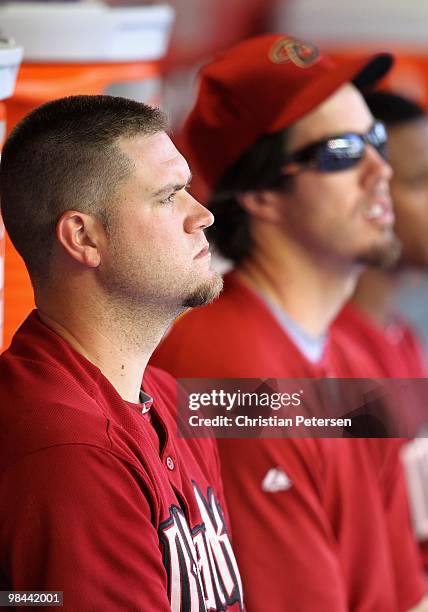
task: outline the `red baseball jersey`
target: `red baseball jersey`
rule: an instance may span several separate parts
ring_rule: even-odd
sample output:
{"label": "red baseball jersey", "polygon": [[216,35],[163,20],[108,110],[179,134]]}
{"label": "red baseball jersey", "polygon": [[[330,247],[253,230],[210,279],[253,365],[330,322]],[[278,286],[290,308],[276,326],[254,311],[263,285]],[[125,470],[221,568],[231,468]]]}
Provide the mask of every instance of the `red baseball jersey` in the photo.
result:
{"label": "red baseball jersey", "polygon": [[[381,446],[371,441],[356,439],[226,439],[218,440],[223,470],[223,477],[231,518],[235,549],[243,578],[248,610],[340,612],[402,612],[419,602],[425,590],[419,560],[411,535],[402,474],[395,450],[387,444]],[[224,292],[216,302],[187,314],[178,320],[153,357],[153,363],[163,367],[177,377],[264,377],[301,378],[335,376],[347,377],[360,376],[372,363],[364,364],[365,354],[338,331],[330,338],[320,362],[314,365],[303,356],[281,327],[263,300],[232,273],[226,276]],[[396,562],[391,551],[393,532],[389,518],[401,513],[405,516],[400,553],[408,565],[405,573],[400,572],[402,562]],[[349,367],[346,355],[353,351],[358,372]]]}
{"label": "red baseball jersey", "polygon": [[[428,378],[428,369],[424,352],[421,344],[408,322],[398,317],[384,329],[353,303],[348,303],[342,310],[333,325],[333,333],[337,331],[358,343],[361,349],[365,351],[368,356],[376,362],[380,372],[375,376],[390,378]],[[426,476],[426,459],[422,457],[421,464],[412,468],[418,472],[418,478],[422,479],[418,490],[423,491],[428,486],[425,480]],[[413,423],[420,423],[420,415],[413,406],[415,414],[411,415],[411,406],[400,407],[406,410],[406,418],[411,428]],[[424,541],[419,544],[425,569],[428,569],[428,541]],[[410,502],[421,505],[415,498],[423,499],[418,495]],[[420,408],[426,413],[425,401]],[[426,504],[423,516],[427,517]]]}
{"label": "red baseball jersey", "polygon": [[229,538],[216,448],[212,441],[185,440],[176,438],[175,406],[176,386],[168,374],[148,367],[143,382],[143,391],[153,397],[153,405],[147,413],[144,406],[125,402],[97,367],[88,361],[41,321],[35,311],[16,333],[10,349],[0,357],[0,540],[1,559],[0,590],[56,590],[64,592],[64,610],[157,611],[242,610],[242,592],[238,569]]}
{"label": "red baseball jersey", "polygon": [[428,374],[428,370],[422,347],[415,334],[408,323],[402,319],[397,317],[393,322],[384,329],[371,319],[355,304],[348,303],[340,312],[332,327],[333,334],[337,330],[348,338],[353,339],[369,356],[377,365],[379,372],[377,376],[391,378],[425,378]]}

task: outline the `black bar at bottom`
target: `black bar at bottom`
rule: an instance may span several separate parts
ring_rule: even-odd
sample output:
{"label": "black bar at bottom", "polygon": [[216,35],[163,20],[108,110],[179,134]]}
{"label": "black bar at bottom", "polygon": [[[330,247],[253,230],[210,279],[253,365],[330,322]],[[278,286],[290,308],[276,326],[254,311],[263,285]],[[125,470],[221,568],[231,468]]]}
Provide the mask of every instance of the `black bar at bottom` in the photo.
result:
{"label": "black bar at bottom", "polygon": [[46,606],[44,607],[53,606],[57,606],[55,607],[63,606],[63,591],[0,591],[0,607],[34,606]]}

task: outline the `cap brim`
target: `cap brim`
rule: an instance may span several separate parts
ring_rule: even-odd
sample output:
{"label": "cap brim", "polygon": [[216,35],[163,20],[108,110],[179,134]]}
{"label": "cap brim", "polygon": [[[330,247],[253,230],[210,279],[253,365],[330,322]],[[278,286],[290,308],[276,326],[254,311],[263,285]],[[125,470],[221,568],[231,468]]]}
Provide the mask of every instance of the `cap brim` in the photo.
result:
{"label": "cap brim", "polygon": [[268,129],[270,133],[282,130],[309,113],[336,91],[340,87],[347,82],[352,82],[359,90],[364,90],[375,85],[381,78],[385,76],[393,65],[394,59],[392,55],[387,53],[379,53],[371,56],[359,57],[347,62],[336,65],[333,70],[331,68],[327,70],[318,78],[314,80],[297,95],[290,104],[285,107],[283,112]]}
{"label": "cap brim", "polygon": [[365,59],[365,64],[359,71],[352,80],[356,87],[362,90],[373,86],[389,72],[394,62],[394,57],[388,53],[381,53],[371,57],[368,61]]}

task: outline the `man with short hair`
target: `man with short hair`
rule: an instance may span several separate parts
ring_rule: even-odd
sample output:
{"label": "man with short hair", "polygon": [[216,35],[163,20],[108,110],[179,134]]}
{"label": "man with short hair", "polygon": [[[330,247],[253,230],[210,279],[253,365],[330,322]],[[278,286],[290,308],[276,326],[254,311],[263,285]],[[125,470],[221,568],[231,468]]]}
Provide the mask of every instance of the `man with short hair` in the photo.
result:
{"label": "man with short hair", "polygon": [[[369,92],[365,98],[373,115],[384,122],[388,130],[388,157],[394,172],[391,184],[391,190],[396,216],[395,231],[402,244],[400,260],[390,269],[375,268],[369,267],[360,278],[352,301],[343,308],[335,323],[338,329],[357,340],[362,347],[378,362],[380,371],[379,376],[393,378],[426,378],[428,370],[421,342],[411,325],[397,311],[396,297],[404,279],[411,270],[425,270],[428,264],[428,118],[424,109],[416,102],[402,95],[388,91]],[[428,567],[428,546],[427,513],[423,498],[428,481],[428,474],[426,470],[428,451],[426,440],[422,437],[409,445],[404,453],[408,470],[415,528],[422,543],[425,567]],[[425,429],[426,398],[422,398],[422,408],[415,404],[402,405],[400,416],[410,435],[419,435]]]}
{"label": "man with short hair", "polygon": [[[339,332],[329,338],[328,327],[353,289],[363,265],[394,260],[400,249],[392,229],[394,217],[389,192],[390,167],[385,160],[386,133],[382,124],[375,122],[358,89],[372,84],[388,70],[392,58],[383,54],[337,66],[311,45],[283,35],[264,35],[244,42],[225,52],[201,70],[198,97],[184,129],[193,163],[210,188],[209,208],[217,215],[212,237],[221,254],[233,260],[236,269],[225,277],[225,290],[217,301],[179,319],[154,356],[154,361],[178,377],[227,377],[294,378],[367,376],[368,357]],[[226,493],[229,499],[236,548],[250,610],[339,612],[404,611],[418,604],[426,591],[417,553],[411,534],[402,473],[395,452],[365,440],[331,439],[224,439],[219,441]],[[401,550],[391,551],[390,516],[401,518]],[[342,356],[353,350],[353,368]],[[408,574],[401,573],[402,564],[407,564]]]}
{"label": "man with short hair", "polygon": [[16,126],[4,145],[0,177],[2,214],[9,236],[26,263],[33,284],[37,308],[16,332],[10,348],[0,357],[0,511],[1,589],[6,590],[63,590],[65,610],[242,610],[242,594],[239,574],[229,538],[216,452],[212,443],[178,439],[175,435],[175,383],[164,373],[145,365],[170,321],[186,307],[209,302],[221,290],[221,278],[211,269],[204,229],[214,221],[211,213],[188,194],[189,166],[168,137],[163,113],[134,101],[107,96],[76,96],[50,102],[33,111]]}
{"label": "man with short hair", "polygon": [[341,312],[335,324],[348,335],[354,336],[373,356],[383,370],[382,375],[386,377],[416,378],[426,376],[426,368],[421,348],[413,332],[405,321],[397,315],[394,299],[402,281],[403,274],[411,269],[424,269],[428,264],[428,213],[427,209],[428,195],[428,120],[423,108],[412,100],[391,92],[379,91],[369,93],[364,97],[373,115],[384,122],[388,130],[388,158],[394,170],[391,185],[396,221],[394,228],[402,246],[400,260],[390,268],[369,267],[360,277],[352,300]]}

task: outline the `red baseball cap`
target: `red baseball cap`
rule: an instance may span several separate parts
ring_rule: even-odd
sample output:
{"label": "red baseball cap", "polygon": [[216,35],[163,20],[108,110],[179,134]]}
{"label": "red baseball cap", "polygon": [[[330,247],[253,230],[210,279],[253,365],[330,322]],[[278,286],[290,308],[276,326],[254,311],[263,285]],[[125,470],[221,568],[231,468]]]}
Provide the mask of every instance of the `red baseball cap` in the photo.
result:
{"label": "red baseball cap", "polygon": [[357,58],[346,63],[338,64],[319,52],[315,46],[287,35],[267,34],[245,40],[218,56],[210,63],[201,69],[198,95],[194,106],[184,125],[184,135],[187,153],[193,166],[211,188],[251,144],[264,134],[280,131],[311,111],[347,81],[352,81],[358,88],[363,89],[372,85],[387,73],[393,62],[392,54],[382,53]]}

